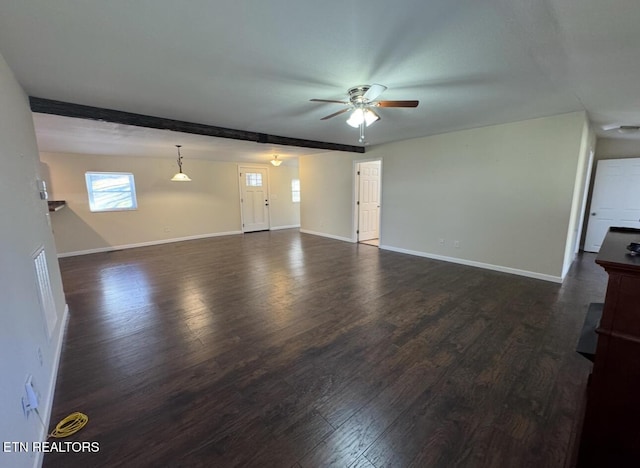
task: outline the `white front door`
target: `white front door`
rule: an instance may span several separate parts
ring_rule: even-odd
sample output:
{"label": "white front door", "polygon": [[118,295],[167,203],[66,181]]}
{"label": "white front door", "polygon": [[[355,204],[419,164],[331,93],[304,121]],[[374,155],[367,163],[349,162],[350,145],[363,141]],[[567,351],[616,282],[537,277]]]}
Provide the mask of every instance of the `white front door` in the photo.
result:
{"label": "white front door", "polygon": [[640,157],[631,159],[602,160],[598,161],[590,210],[588,214],[588,224],[584,250],[597,253],[610,226],[640,228]]}
{"label": "white front door", "polygon": [[381,175],[381,161],[373,161],[369,162],[359,163],[359,204],[358,241],[370,240],[379,238],[380,189]]}
{"label": "white front door", "polygon": [[268,173],[266,168],[243,166],[239,166],[239,172],[241,199],[242,231],[247,232],[266,230],[270,229],[269,220]]}

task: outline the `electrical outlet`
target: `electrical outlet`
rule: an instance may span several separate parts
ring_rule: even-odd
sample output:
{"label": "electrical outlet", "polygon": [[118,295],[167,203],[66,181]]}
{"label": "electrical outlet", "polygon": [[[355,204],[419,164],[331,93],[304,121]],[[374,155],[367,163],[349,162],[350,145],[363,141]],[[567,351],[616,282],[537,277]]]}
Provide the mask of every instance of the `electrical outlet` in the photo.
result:
{"label": "electrical outlet", "polygon": [[439,245],[444,246],[445,244],[445,239],[441,238],[438,241]]}
{"label": "electrical outlet", "polygon": [[170,232],[170,228],[168,227],[164,227],[164,229],[163,229],[165,233],[169,233]]}
{"label": "electrical outlet", "polygon": [[31,411],[36,410],[39,406],[39,401],[40,397],[33,382],[33,378],[30,374],[26,380],[24,388],[25,396],[23,396],[21,400],[23,412],[26,418],[28,415]]}
{"label": "electrical outlet", "polygon": [[456,248],[460,248],[460,241],[456,240],[454,242],[454,247]]}

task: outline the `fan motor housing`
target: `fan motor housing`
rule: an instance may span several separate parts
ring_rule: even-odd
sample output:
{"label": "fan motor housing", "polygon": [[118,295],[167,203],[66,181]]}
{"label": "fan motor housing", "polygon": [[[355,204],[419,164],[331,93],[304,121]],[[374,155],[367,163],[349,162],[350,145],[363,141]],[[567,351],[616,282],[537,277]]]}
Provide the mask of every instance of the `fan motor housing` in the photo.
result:
{"label": "fan motor housing", "polygon": [[366,102],[369,100],[364,99],[364,94],[370,89],[371,85],[361,85],[350,88],[348,91],[349,97],[350,102],[354,104],[361,104]]}

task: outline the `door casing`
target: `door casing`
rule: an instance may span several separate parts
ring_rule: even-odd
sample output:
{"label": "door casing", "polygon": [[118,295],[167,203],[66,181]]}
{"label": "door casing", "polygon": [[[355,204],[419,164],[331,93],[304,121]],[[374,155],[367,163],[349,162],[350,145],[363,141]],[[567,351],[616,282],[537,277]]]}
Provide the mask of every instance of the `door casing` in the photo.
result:
{"label": "door casing", "polygon": [[[238,166],[238,184],[240,200],[241,228],[242,232],[253,232],[263,230],[270,230],[271,223],[270,218],[270,196],[269,173],[269,167],[266,165],[259,165],[243,164]],[[249,221],[245,212],[245,202],[244,179],[246,172],[250,172],[253,170],[263,172],[266,179],[263,183],[265,190],[264,202],[261,203],[264,208],[265,218],[265,222],[263,226],[256,229],[246,226],[247,222]]]}
{"label": "door casing", "polygon": [[[383,182],[383,163],[382,158],[370,158],[372,159],[353,160],[353,179],[352,202],[352,242],[356,243],[359,241],[358,236],[359,212],[357,203],[359,199],[359,179],[358,172],[359,164],[376,161],[380,161],[380,201],[382,200],[384,191]],[[380,205],[379,218],[379,233],[380,245],[382,245],[383,234],[382,232],[383,206],[381,201]]]}

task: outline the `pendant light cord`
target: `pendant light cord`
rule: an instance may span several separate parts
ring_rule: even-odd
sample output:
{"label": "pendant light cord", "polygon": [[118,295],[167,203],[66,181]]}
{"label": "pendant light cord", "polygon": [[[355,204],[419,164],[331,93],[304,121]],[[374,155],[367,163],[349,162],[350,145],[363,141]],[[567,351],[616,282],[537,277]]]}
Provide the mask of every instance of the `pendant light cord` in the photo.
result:
{"label": "pendant light cord", "polygon": [[178,156],[177,163],[179,167],[179,173],[182,173],[182,161],[181,163],[182,157],[180,153],[180,147],[183,145],[176,145],[178,152]]}

